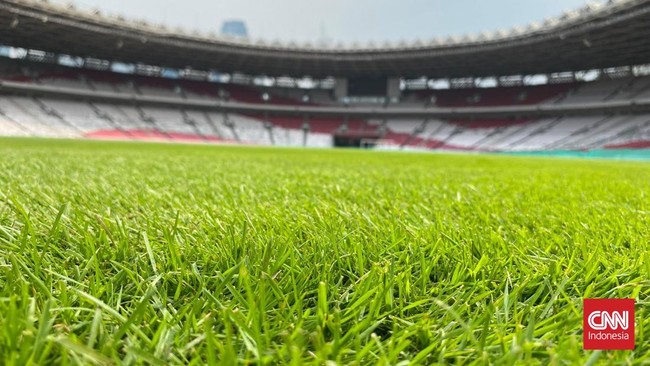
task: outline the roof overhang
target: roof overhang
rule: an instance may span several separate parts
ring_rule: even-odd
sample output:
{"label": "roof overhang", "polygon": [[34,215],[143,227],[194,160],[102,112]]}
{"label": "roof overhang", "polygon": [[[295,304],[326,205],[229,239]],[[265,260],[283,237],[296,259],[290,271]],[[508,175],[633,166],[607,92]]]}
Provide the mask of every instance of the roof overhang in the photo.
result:
{"label": "roof overhang", "polygon": [[423,76],[432,77],[469,77],[540,74],[558,72],[597,69],[650,63],[650,0],[615,0],[606,5],[586,11],[566,14],[563,18],[547,21],[545,25],[532,25],[524,29],[495,34],[393,46],[357,48],[320,48],[258,43],[223,38],[173,33],[163,29],[54,6],[46,2],[30,0],[0,0],[0,44],[75,56],[170,67],[272,76],[319,77],[394,76],[412,78]]}

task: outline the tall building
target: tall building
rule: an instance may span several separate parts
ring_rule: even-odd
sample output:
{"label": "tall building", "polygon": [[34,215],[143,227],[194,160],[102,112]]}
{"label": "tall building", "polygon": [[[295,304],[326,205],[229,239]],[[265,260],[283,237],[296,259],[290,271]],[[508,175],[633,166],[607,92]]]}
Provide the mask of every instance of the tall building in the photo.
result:
{"label": "tall building", "polygon": [[221,30],[221,34],[239,37],[247,37],[248,33],[247,28],[245,22],[238,20],[227,20],[229,21],[224,21]]}

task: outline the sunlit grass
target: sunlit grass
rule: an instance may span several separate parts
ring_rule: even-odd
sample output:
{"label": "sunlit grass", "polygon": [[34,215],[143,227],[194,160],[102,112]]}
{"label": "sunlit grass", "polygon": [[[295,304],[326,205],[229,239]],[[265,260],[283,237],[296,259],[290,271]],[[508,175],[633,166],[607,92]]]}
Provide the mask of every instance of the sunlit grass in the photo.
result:
{"label": "sunlit grass", "polygon": [[[291,364],[399,364],[472,363],[521,364],[650,363],[648,300],[650,289],[650,164],[477,156],[427,155],[324,150],[278,149],[34,140],[0,140],[0,363],[5,364]],[[636,297],[636,351],[596,352],[582,350],[582,297]]]}

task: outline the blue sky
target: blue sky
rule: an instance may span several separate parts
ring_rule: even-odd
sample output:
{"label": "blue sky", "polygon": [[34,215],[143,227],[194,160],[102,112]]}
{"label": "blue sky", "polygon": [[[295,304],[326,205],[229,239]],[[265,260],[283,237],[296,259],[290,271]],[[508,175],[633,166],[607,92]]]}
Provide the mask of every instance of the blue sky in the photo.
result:
{"label": "blue sky", "polygon": [[[151,22],[183,27],[189,30],[219,31],[223,20],[238,19],[246,22],[252,39],[292,41],[318,41],[324,39],[334,42],[373,42],[424,39],[507,28],[518,25],[524,25],[552,16],[559,15],[564,11],[582,6],[586,0],[181,0],[73,0],[80,8],[99,9],[108,13],[121,14],[129,18],[145,19]],[[54,0],[63,3],[69,2],[62,0]]]}

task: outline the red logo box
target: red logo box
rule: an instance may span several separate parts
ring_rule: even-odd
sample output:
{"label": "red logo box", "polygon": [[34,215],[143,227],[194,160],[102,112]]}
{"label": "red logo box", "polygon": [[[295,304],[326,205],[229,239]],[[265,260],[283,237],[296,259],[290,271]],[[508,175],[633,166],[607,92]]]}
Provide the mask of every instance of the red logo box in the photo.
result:
{"label": "red logo box", "polygon": [[635,303],[634,299],[583,299],[583,341],[585,350],[633,350],[635,344],[634,319]]}

